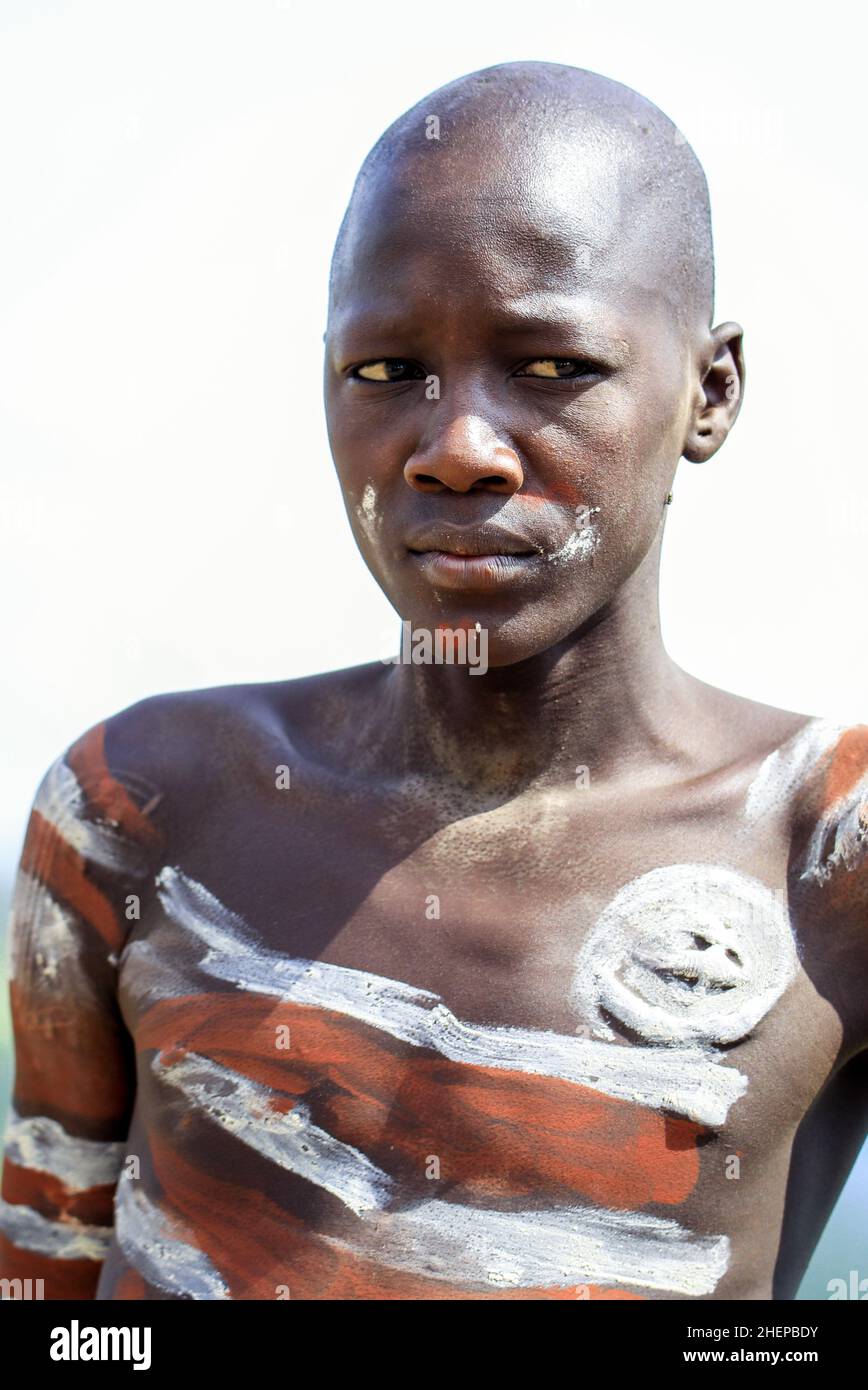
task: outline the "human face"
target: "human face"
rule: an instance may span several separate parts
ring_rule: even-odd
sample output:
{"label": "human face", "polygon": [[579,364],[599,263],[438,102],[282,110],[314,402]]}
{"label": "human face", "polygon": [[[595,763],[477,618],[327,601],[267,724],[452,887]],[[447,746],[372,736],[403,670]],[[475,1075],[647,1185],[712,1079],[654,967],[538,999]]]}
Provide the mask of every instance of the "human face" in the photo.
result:
{"label": "human face", "polygon": [[326,340],[325,396],[330,442],[353,531],[368,567],[402,618],[421,628],[482,626],[488,633],[488,663],[502,666],[534,656],[563,640],[612,601],[660,535],[665,501],[683,444],[696,388],[690,339],[649,266],[647,248],[625,229],[623,196],[609,170],[585,181],[584,196],[529,167],[487,186],[481,167],[452,166],[448,177],[389,176],[353,222],[333,294]]}

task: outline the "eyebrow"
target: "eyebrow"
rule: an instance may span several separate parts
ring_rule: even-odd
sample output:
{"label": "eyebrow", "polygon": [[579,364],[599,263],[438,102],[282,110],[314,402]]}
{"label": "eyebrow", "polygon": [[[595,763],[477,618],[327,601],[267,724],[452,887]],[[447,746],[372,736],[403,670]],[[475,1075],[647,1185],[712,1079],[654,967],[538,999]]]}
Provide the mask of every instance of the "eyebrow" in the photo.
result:
{"label": "eyebrow", "polygon": [[535,315],[504,316],[493,329],[498,337],[538,337],[543,338],[559,335],[574,338],[589,346],[597,345],[601,351],[628,350],[626,341],[620,334],[612,333],[580,319],[566,316],[547,317]]}
{"label": "eyebrow", "polygon": [[[507,300],[492,326],[493,334],[502,339],[529,337],[550,341],[556,335],[574,340],[576,350],[612,355],[625,362],[633,355],[621,324],[607,319],[605,307],[593,297],[548,291],[533,291]],[[340,327],[353,336],[400,334],[404,330],[400,310],[365,302],[349,312]],[[387,330],[380,326],[388,320]]]}
{"label": "eyebrow", "polygon": [[601,338],[621,339],[620,333],[607,322],[604,310],[598,301],[586,296],[540,291],[520,296],[507,301],[503,322],[505,331],[549,330],[553,327],[579,328],[583,333],[596,334]]}

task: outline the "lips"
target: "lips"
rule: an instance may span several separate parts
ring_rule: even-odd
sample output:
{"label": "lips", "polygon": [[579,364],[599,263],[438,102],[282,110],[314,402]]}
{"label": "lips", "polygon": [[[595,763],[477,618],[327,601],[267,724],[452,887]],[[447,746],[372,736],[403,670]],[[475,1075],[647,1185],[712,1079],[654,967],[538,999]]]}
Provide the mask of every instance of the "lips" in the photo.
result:
{"label": "lips", "polygon": [[417,530],[408,536],[406,543],[412,561],[432,583],[444,588],[487,590],[527,577],[539,562],[544,546],[532,538],[489,524],[459,527],[440,524]]}
{"label": "lips", "polygon": [[466,590],[489,590],[528,576],[533,568],[539,564],[539,556],[530,554],[460,555],[438,551],[412,552],[413,561],[427,578],[438,587]]}
{"label": "lips", "polygon": [[476,525],[456,526],[441,523],[419,528],[408,535],[405,542],[409,551],[418,553],[435,552],[460,556],[532,555],[541,553],[545,547],[539,540],[487,523]]}

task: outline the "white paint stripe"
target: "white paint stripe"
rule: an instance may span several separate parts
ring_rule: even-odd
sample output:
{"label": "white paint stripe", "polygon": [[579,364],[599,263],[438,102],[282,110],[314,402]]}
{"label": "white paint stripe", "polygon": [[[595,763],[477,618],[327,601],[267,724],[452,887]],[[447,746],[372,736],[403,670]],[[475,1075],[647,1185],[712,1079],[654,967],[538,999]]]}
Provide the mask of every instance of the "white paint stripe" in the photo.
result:
{"label": "white paint stripe", "polygon": [[333,1246],[376,1261],[388,1267],[438,1280],[510,1288],[549,1288],[591,1283],[647,1288],[693,1296],[711,1293],[728,1266],[729,1242],[726,1237],[696,1237],[675,1222],[647,1215],[577,1207],[518,1212],[484,1209],[433,1200],[411,1209],[362,1218],[362,1230],[350,1237],[321,1237]]}
{"label": "white paint stripe", "polygon": [[72,1001],[76,1008],[94,1001],[96,994],[92,974],[82,963],[83,942],[81,925],[76,915],[55,899],[41,881],[22,870],[18,871],[9,922],[9,977],[28,991],[33,1001],[50,1008]]}
{"label": "white paint stripe", "polygon": [[792,797],[823,756],[830,752],[845,731],[846,726],[821,718],[814,718],[763,761],[748,790],[745,805],[746,828],[752,827],[760,818],[786,808]]}
{"label": "white paint stripe", "polygon": [[127,1261],[150,1284],[172,1295],[201,1300],[221,1300],[230,1298],[229,1291],[207,1255],[182,1238],[181,1224],[166,1213],[146,1194],[138,1180],[122,1178],[119,1183],[115,1205],[117,1241]]}
{"label": "white paint stripe", "polygon": [[116,1183],[123,1161],[125,1146],[122,1142],[98,1142],[72,1136],[55,1120],[43,1116],[22,1118],[12,1110],[5,1134],[5,1156],[12,1162],[24,1168],[48,1174],[58,1179],[69,1191],[85,1191],[96,1186]]}
{"label": "white paint stripe", "polygon": [[[786,805],[824,758],[829,757],[849,726],[818,718],[811,721],[762,764],[748,792],[745,808],[746,830],[751,828],[761,817]],[[815,826],[803,863],[800,879],[825,884],[838,867],[850,873],[861,866],[868,853],[868,773],[859,783],[824,813]]]}
{"label": "white paint stripe", "polygon": [[177,1063],[154,1061],[154,1073],[178,1088],[192,1105],[264,1157],[338,1197],[362,1223],[341,1238],[322,1237],[330,1244],[393,1268],[437,1279],[508,1287],[562,1287],[590,1281],[661,1289],[693,1295],[711,1292],[728,1264],[728,1240],[724,1237],[696,1237],[675,1222],[646,1215],[575,1206],[542,1210],[500,1211],[432,1200],[402,1212],[381,1210],[395,1196],[395,1181],[359,1152],[311,1124],[307,1107],[300,1107],[297,1120],[269,1109],[270,1092],[231,1070],[191,1053]]}
{"label": "white paint stripe", "polygon": [[[730,1107],[748,1088],[745,1075],[699,1047],[646,1047],[620,1044],[538,1030],[469,1024],[457,1019],[436,994],[375,975],[330,964],[292,958],[257,947],[244,924],[203,887],[176,868],[165,867],[157,878],[159,895],[168,918],[208,947],[199,969],[240,988],[347,1015],[411,1045],[432,1050],[455,1062],[560,1078],[612,1096],[683,1115],[705,1124],[723,1124]],[[160,947],[159,935],[153,932],[151,942],[132,942],[121,957],[130,961],[129,980],[144,1008],[168,988],[178,994],[188,993],[191,986],[163,964],[179,952]]]}
{"label": "white paint stripe", "polygon": [[815,828],[804,859],[805,866],[801,874],[802,880],[812,880],[822,885],[840,868],[849,873],[860,867],[868,854],[868,774],[821,816]]}
{"label": "white paint stripe", "polygon": [[86,859],[110,871],[141,876],[147,872],[147,861],[143,852],[110,824],[87,818],[85,793],[74,774],[62,756],[54,762],[43,778],[34,801],[34,808],[49,821],[68,844]]}
{"label": "white paint stripe", "polygon": [[82,1259],[101,1261],[105,1258],[112,1235],[112,1229],[65,1221],[52,1221],[33,1209],[22,1204],[11,1204],[0,1198],[0,1230],[9,1241],[20,1249],[58,1259]]}
{"label": "white paint stripe", "polygon": [[383,1207],[393,1193],[394,1181],[355,1148],[341,1142],[311,1122],[307,1105],[297,1104],[293,1110],[282,1113],[273,1109],[273,1093],[238,1073],[191,1052],[178,1062],[163,1062],[157,1053],[152,1064],[155,1075],[180,1090],[190,1105],[205,1114],[254,1151],[283,1168],[307,1179],[335,1195],[355,1213]]}

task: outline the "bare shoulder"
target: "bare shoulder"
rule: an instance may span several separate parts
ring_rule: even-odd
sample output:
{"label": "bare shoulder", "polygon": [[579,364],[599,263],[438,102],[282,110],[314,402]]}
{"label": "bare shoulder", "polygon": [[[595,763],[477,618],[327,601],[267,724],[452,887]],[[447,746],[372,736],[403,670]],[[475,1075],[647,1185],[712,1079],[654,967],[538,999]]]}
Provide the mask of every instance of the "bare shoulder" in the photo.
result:
{"label": "bare shoulder", "polygon": [[762,761],[751,783],[746,805],[748,820],[755,823],[772,814],[784,815],[790,822],[794,862],[800,881],[820,887],[847,883],[851,888],[861,881],[868,844],[866,813],[868,809],[868,724],[848,724],[821,717],[809,717]]}
{"label": "bare shoulder", "polygon": [[179,800],[190,809],[240,781],[252,788],[260,779],[273,784],[275,763],[291,758],[319,760],[330,737],[337,737],[343,726],[350,726],[373,683],[382,677],[382,664],[372,664],[283,681],[234,684],[161,693],[144,698],[111,715],[86,732],[78,742],[99,743],[102,759],[114,778],[128,787],[137,797]]}
{"label": "bare shoulder", "polygon": [[760,830],[767,817],[784,817],[788,826],[789,859],[787,872],[789,908],[803,948],[803,963],[822,994],[833,1001],[846,1026],[848,1052],[858,1052],[868,1046],[868,723],[850,724],[820,717],[811,719],[763,761],[753,779],[745,804],[748,823]]}
{"label": "bare shoulder", "polygon": [[769,705],[708,684],[689,675],[696,715],[692,727],[707,757],[722,770],[729,770],[738,782],[751,787],[751,814],[757,818],[779,809],[796,788],[800,777],[799,764],[810,758],[803,741],[805,731],[821,722],[815,716]]}

